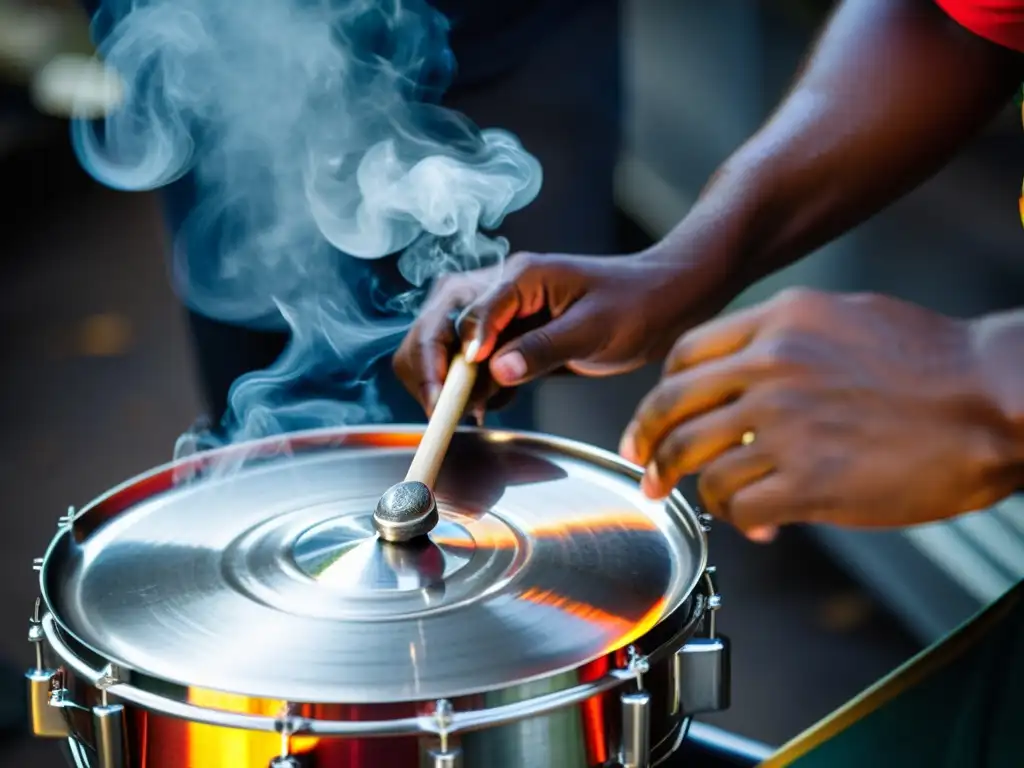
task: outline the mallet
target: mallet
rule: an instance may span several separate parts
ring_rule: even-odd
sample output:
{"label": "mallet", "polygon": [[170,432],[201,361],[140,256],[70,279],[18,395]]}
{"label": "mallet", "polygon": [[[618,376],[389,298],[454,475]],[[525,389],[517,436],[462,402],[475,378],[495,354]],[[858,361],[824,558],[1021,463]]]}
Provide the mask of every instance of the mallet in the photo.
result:
{"label": "mallet", "polygon": [[428,534],[439,521],[433,489],[448,447],[464,412],[476,380],[477,364],[470,362],[479,348],[475,340],[453,359],[435,408],[430,418],[404,480],[388,489],[378,501],[373,518],[374,525],[381,538],[392,543],[404,542]]}

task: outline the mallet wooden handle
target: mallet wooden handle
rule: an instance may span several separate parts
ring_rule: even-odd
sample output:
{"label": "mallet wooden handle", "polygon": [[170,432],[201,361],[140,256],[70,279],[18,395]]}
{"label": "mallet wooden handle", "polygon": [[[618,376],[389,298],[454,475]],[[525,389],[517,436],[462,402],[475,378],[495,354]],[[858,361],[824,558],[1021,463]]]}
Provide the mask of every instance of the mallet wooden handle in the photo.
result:
{"label": "mallet wooden handle", "polygon": [[475,355],[477,347],[476,342],[471,342],[464,352],[454,357],[438,399],[407,473],[405,480],[421,482],[429,488],[433,488],[450,442],[465,410],[476,379],[478,365],[467,360]]}

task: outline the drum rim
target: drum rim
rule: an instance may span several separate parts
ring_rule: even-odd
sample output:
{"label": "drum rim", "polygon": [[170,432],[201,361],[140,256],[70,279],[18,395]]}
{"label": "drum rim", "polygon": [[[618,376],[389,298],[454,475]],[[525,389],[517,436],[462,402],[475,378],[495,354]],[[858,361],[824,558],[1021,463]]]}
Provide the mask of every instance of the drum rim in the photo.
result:
{"label": "drum rim", "polygon": [[[264,450],[273,455],[283,448],[317,451],[340,446],[374,434],[392,435],[412,440],[423,432],[425,425],[407,424],[376,424],[306,430],[221,447],[162,464],[126,480],[93,499],[79,510],[63,518],[61,527],[38,562],[40,595],[44,610],[59,630],[64,645],[79,658],[83,654],[117,666],[107,655],[81,639],[61,618],[50,595],[47,574],[58,549],[73,532],[75,526],[104,507],[159,478],[174,478],[174,473],[204,466],[234,454],[249,455]],[[643,470],[607,450],[574,440],[541,433],[465,426],[458,429],[460,433],[473,434],[490,442],[511,442],[547,448],[589,462],[639,483]],[[676,488],[665,501],[666,512],[682,526],[690,529],[698,551],[696,566],[684,584],[678,604],[644,635],[632,641],[639,645],[644,637],[692,610],[692,601],[708,565],[708,544],[698,509]],[[182,697],[160,697],[187,702],[187,693],[206,690],[244,699],[247,703],[278,700],[226,690],[204,689],[164,677],[122,668],[135,679],[149,683],[148,688],[171,686],[184,692]],[[567,672],[621,652],[622,646],[571,668],[551,671],[517,681],[513,685],[478,689],[454,696],[458,697],[515,689],[544,680],[554,681]],[[109,516],[116,517],[140,502],[166,489],[157,487],[145,495],[129,501]],[[358,704],[366,707],[412,703],[416,700]],[[326,699],[304,704],[350,704]]]}
{"label": "drum rim", "polygon": [[[273,732],[322,738],[373,738],[377,737],[440,734],[451,735],[505,725],[558,711],[631,684],[641,688],[643,676],[652,665],[664,661],[696,635],[705,618],[715,610],[711,600],[715,593],[709,570],[701,575],[706,590],[691,595],[669,618],[685,613],[680,627],[648,655],[631,656],[638,664],[628,663],[612,668],[601,678],[537,695],[528,695],[511,703],[463,709],[456,708],[442,721],[430,709],[441,704],[440,700],[405,702],[414,706],[403,716],[353,719],[305,717],[294,713],[317,702],[283,702],[244,696],[245,710],[193,704],[185,699],[169,697],[165,693],[118,680],[116,668],[94,669],[62,640],[56,617],[46,612],[40,622],[45,642],[64,662],[74,678],[84,678],[86,683],[110,697],[142,710],[192,723],[261,732]],[[278,716],[251,713],[253,705],[285,705]],[[360,713],[389,706],[383,703],[356,707]],[[66,668],[57,675],[68,675]],[[682,712],[682,720],[690,717]],[[607,655],[622,654],[621,650]]]}

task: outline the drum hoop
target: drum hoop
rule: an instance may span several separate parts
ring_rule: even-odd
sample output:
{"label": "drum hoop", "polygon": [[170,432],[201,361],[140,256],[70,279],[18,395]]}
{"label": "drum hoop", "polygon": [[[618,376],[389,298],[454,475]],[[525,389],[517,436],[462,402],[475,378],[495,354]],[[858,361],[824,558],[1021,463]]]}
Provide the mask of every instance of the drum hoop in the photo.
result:
{"label": "drum hoop", "polygon": [[176,700],[121,682],[109,683],[108,672],[95,669],[75,654],[61,636],[61,630],[54,615],[46,612],[41,621],[43,635],[51,648],[76,675],[108,696],[155,713],[194,723],[251,731],[340,738],[438,734],[454,734],[504,725],[547,714],[572,706],[631,682],[640,684],[644,671],[676,651],[694,635],[711,609],[710,598],[715,595],[715,585],[706,571],[693,598],[685,623],[669,639],[643,658],[647,663],[638,667],[631,666],[612,670],[601,678],[558,691],[499,706],[453,712],[443,725],[431,714],[387,720],[328,720],[284,714],[278,717],[240,713],[200,706]]}
{"label": "drum hoop", "polygon": [[[220,457],[276,455],[283,449],[302,452],[360,443],[361,438],[381,433],[403,438],[404,442],[389,447],[403,448],[414,446],[416,438],[423,433],[424,425],[368,425],[303,431],[218,448],[158,466],[112,488],[66,519],[38,564],[40,592],[45,615],[42,627],[52,648],[77,674],[93,683],[105,678],[74,652],[64,638],[106,664],[106,655],[81,640],[59,617],[47,587],[47,566],[66,537],[73,537],[75,524],[107,506],[114,506],[113,517],[143,498],[148,498],[165,490],[158,484],[180,472],[202,471]],[[683,593],[689,596],[668,618],[689,607],[687,619],[670,640],[648,657],[651,663],[671,652],[696,630],[707,608],[708,598],[715,593],[707,573],[708,546],[698,510],[677,490],[664,502],[672,517],[698,535],[700,557]],[[104,687],[108,693],[152,711],[214,725],[273,731],[280,729],[280,718],[208,709],[120,682]],[[636,678],[636,674],[626,670],[614,670],[598,680],[494,708],[462,712],[460,731],[522,719],[519,713],[535,702],[546,712],[567,707]],[[476,434],[488,442],[532,445],[552,449],[639,482],[644,471],[609,451],[569,439],[529,432],[460,426],[459,432]],[[422,732],[423,715],[394,721],[341,723],[340,730],[331,730],[331,722],[319,721],[327,730],[309,731],[323,735],[369,735],[362,727],[384,726],[401,728],[373,733],[382,736]],[[199,688],[156,677],[151,679],[191,690]],[[141,498],[138,491],[149,485],[158,486]],[[258,696],[245,696],[246,701],[268,700]],[[389,448],[367,441],[366,447]],[[704,596],[698,590],[707,581]],[[469,691],[462,695],[473,695],[482,691]],[[536,679],[558,676],[556,672]],[[500,719],[488,719],[488,712]],[[212,720],[200,717],[206,712]],[[484,717],[478,724],[474,716]]]}

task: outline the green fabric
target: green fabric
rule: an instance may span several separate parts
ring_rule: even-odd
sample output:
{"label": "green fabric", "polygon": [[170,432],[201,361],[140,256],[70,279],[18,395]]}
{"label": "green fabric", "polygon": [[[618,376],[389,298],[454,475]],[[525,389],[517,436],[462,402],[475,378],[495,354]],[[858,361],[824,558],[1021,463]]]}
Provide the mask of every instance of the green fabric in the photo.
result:
{"label": "green fabric", "polygon": [[[908,689],[794,762],[792,768],[909,768],[914,765],[930,768],[1024,768],[1024,599],[1017,599],[1011,610],[968,649],[915,686]],[[1024,598],[1024,582],[1012,590]]]}

